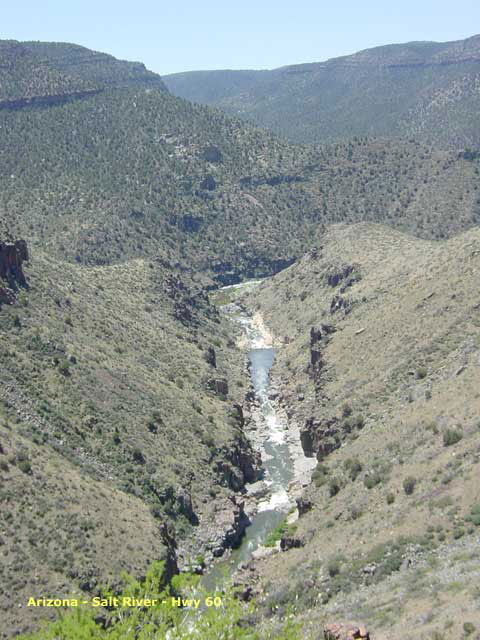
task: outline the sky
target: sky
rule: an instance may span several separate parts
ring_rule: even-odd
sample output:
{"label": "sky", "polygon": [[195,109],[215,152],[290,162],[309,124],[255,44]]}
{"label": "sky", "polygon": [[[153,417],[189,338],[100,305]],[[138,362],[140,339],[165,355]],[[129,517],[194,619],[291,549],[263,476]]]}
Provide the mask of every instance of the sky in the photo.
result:
{"label": "sky", "polygon": [[263,69],[304,62],[320,61],[378,45],[419,40],[447,41],[465,38],[480,32],[480,0],[327,0],[199,0],[41,0],[21,0],[2,3],[0,30],[0,39],[55,41],[71,42],[111,54],[118,58],[144,62],[149,69],[161,74],[202,69]]}

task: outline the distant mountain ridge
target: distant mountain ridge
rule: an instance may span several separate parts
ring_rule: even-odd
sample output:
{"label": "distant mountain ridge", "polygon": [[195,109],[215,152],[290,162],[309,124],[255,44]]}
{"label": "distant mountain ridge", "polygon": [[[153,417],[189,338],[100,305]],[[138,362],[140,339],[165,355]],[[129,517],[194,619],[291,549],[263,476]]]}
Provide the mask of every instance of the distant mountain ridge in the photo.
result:
{"label": "distant mountain ridge", "polygon": [[81,97],[94,94],[108,87],[117,87],[150,84],[166,92],[166,87],[158,75],[146,69],[142,63],[121,61],[107,54],[96,52],[81,46],[65,43],[23,42],[0,40],[0,108],[16,108],[32,104],[52,103],[52,98],[65,97]]}
{"label": "distant mountain ridge", "polygon": [[195,102],[218,106],[227,112],[246,118],[285,136],[295,142],[321,142],[348,138],[354,135],[417,135],[444,145],[459,147],[479,144],[477,121],[480,108],[480,34],[464,40],[443,43],[429,42],[414,42],[381,46],[321,62],[291,65],[268,71],[206,71],[171,74],[162,78],[171,93]]}

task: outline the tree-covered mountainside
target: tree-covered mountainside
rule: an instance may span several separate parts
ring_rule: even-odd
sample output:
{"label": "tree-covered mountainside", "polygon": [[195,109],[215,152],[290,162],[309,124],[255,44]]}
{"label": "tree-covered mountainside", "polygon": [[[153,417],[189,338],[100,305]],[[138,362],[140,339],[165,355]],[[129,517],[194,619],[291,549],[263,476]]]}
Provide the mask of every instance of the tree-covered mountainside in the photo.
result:
{"label": "tree-covered mountainside", "polygon": [[217,106],[229,113],[245,118],[279,133],[294,142],[309,143],[346,139],[355,135],[414,136],[456,148],[480,144],[477,122],[480,108],[480,35],[465,40],[445,43],[421,42],[383,46],[324,62],[289,66],[269,71],[207,71],[173,74],[163,79],[172,93],[196,102]]}
{"label": "tree-covered mountainside", "polygon": [[157,256],[180,268],[189,269],[228,283],[245,276],[268,275],[302,254],[313,243],[325,224],[366,220],[388,223],[424,237],[444,237],[474,224],[478,216],[478,162],[474,156],[439,150],[411,139],[391,144],[388,140],[357,137],[346,143],[316,147],[288,145],[268,133],[206,107],[193,105],[149,83],[109,87],[82,99],[42,107],[34,106],[0,110],[2,133],[0,163],[0,212],[20,237],[62,259],[87,264],[111,264],[134,257]]}

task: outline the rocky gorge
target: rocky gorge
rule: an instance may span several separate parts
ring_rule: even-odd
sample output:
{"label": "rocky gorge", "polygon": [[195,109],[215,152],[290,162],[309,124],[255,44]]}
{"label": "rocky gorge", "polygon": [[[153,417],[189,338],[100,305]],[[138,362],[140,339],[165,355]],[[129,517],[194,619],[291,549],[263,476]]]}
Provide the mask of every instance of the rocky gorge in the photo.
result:
{"label": "rocky gorge", "polygon": [[[299,426],[294,422],[290,424],[280,397],[277,382],[269,380],[269,372],[275,356],[275,347],[278,343],[268,330],[259,314],[251,315],[247,309],[233,301],[223,307],[223,312],[234,322],[241,326],[242,331],[238,339],[238,344],[245,355],[246,365],[251,381],[243,405],[237,409],[245,436],[256,455],[257,465],[254,472],[244,476],[246,483],[241,490],[244,496],[240,501],[232,498],[229,513],[230,527],[226,528],[224,521],[225,509],[219,505],[219,516],[205,536],[216,541],[214,547],[211,541],[207,553],[203,559],[207,568],[216,557],[222,557],[222,563],[213,565],[213,569],[206,569],[206,583],[211,588],[219,580],[225,567],[236,575],[235,584],[243,584],[243,599],[253,596],[254,568],[255,559],[289,548],[297,542],[285,536],[272,547],[265,547],[264,543],[275,528],[287,517],[290,524],[298,517],[294,501],[299,500],[303,490],[309,483],[314,462],[305,456],[301,443]],[[245,289],[251,289],[258,282],[249,283],[225,288],[234,300]],[[205,537],[201,532],[201,539],[205,542]],[[197,566],[196,571],[204,570]]]}

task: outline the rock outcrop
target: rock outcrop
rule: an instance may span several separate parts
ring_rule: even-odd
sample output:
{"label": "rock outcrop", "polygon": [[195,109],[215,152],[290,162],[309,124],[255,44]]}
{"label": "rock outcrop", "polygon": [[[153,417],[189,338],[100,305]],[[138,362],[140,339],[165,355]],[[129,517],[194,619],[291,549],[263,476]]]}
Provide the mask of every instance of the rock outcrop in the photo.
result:
{"label": "rock outcrop", "polygon": [[23,263],[29,260],[28,248],[25,240],[18,240],[14,242],[0,242],[0,303],[12,304],[15,299],[15,293],[19,286],[27,287],[27,282],[22,267]]}
{"label": "rock outcrop", "polygon": [[205,350],[204,357],[205,361],[209,364],[214,368],[216,368],[216,354],[215,349],[211,346],[209,346],[206,351]]}
{"label": "rock outcrop", "polygon": [[[226,498],[217,497],[215,504],[215,516],[198,531],[195,542],[197,549],[205,550],[205,557],[207,564],[211,563],[213,559],[223,556],[227,549],[235,548],[239,544],[247,526],[250,524],[250,520],[244,509],[245,505],[244,500],[240,500],[235,496],[230,496]],[[191,556],[192,550],[186,550],[186,557]]]}
{"label": "rock outcrop", "polygon": [[229,391],[228,384],[227,380],[218,378],[212,378],[207,381],[207,388],[213,392],[218,395],[227,396]]}
{"label": "rock outcrop", "polygon": [[304,546],[304,542],[299,538],[294,536],[288,535],[283,535],[280,541],[280,548],[283,552],[293,548],[298,548]]}
{"label": "rock outcrop", "polygon": [[261,465],[261,458],[259,453],[255,451],[247,440],[243,437],[239,436],[236,440],[227,447],[222,448],[218,453],[219,460],[215,465],[215,471],[220,478],[222,483],[234,491],[238,491],[242,490],[246,483],[251,483],[257,481]]}
{"label": "rock outcrop", "polygon": [[304,495],[301,496],[296,498],[296,503],[299,516],[300,517],[312,509],[313,505],[313,503],[311,499]]}
{"label": "rock outcrop", "polygon": [[343,286],[341,292],[350,286],[359,279],[359,277],[355,270],[355,265],[344,265],[343,267],[330,269],[325,276],[326,283],[331,287],[337,287],[341,282],[345,281]]}
{"label": "rock outcrop", "polygon": [[324,362],[322,354],[331,334],[335,332],[335,328],[332,325],[322,324],[320,330],[312,326],[310,330],[310,360],[309,371],[312,378],[318,383],[320,375],[325,363]]}
{"label": "rock outcrop", "polygon": [[369,640],[370,636],[368,631],[364,625],[358,625],[351,623],[340,622],[338,623],[330,623],[325,626],[323,636],[324,640],[347,640],[360,639]]}
{"label": "rock outcrop", "polygon": [[218,316],[218,312],[214,305],[210,304],[206,291],[202,289],[192,290],[188,287],[178,274],[168,273],[164,276],[162,285],[163,291],[173,302],[173,316],[185,326],[190,326],[195,327],[199,324],[198,316],[198,312],[201,308],[205,314],[211,317]]}
{"label": "rock outcrop", "polygon": [[330,307],[330,313],[333,314],[339,311],[343,311],[346,316],[350,312],[351,308],[351,301],[344,297],[340,295],[335,295],[332,299]]}

